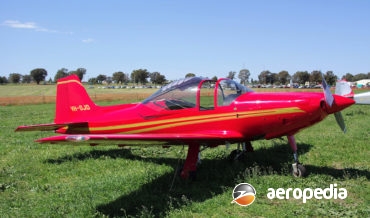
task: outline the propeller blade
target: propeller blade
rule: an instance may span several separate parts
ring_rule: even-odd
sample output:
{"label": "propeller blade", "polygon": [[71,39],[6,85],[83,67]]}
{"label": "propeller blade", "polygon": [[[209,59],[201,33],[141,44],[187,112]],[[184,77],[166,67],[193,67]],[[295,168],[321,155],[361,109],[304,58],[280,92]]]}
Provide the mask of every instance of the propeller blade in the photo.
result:
{"label": "propeller blade", "polygon": [[334,113],[335,117],[335,118],[338,124],[344,133],[346,133],[346,128],[343,117],[341,112],[336,112]]}
{"label": "propeller blade", "polygon": [[326,81],[323,74],[321,74],[322,76],[322,86],[324,93],[325,100],[327,104],[328,104],[330,108],[331,107],[334,101],[334,98],[330,90],[330,88],[326,82]]}
{"label": "propeller blade", "polygon": [[[326,81],[323,74],[321,74],[322,76],[322,83],[324,94],[325,100],[329,107],[332,107],[334,102],[334,97],[330,90],[330,88],[326,82]],[[343,132],[346,133],[346,128],[343,117],[340,111],[336,112],[334,114],[336,121],[340,127]]]}

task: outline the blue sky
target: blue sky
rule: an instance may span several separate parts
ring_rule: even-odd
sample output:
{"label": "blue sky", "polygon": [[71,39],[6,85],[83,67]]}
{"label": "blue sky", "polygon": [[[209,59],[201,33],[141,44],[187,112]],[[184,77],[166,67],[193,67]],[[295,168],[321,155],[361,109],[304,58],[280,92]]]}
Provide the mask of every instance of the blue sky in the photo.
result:
{"label": "blue sky", "polygon": [[51,1],[5,0],[0,3],[0,76],[7,76],[11,73],[29,74],[33,68],[46,68],[49,77],[53,78],[58,69],[65,68],[72,70],[82,67],[88,70],[84,80],[101,74],[110,75],[118,71],[129,73],[136,69],[144,68],[151,72],[158,71],[169,79],[183,78],[187,73],[211,77],[215,76],[224,77],[231,71],[239,72],[243,67],[251,71],[251,78],[257,79],[261,71],[266,70],[276,73],[286,69],[291,75],[297,71],[306,70],[310,72],[314,70],[326,71],[331,70],[339,77],[347,73],[357,74],[370,72],[370,1],[364,0],[351,1],[347,0],[315,0],[305,1],[301,0],[261,1],[236,0],[222,1],[176,1],[172,0],[164,1],[126,1],[122,0],[98,1],[92,0],[86,1],[78,0]]}

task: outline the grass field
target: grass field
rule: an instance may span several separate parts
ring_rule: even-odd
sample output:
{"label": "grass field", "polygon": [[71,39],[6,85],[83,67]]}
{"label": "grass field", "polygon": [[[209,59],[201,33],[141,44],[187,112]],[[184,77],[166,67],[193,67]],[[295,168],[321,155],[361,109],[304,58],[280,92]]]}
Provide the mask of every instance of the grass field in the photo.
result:
{"label": "grass field", "polygon": [[[2,217],[162,217],[249,217],[253,216],[266,217],[318,216],[353,217],[367,217],[370,213],[370,164],[369,160],[370,130],[370,107],[366,105],[354,105],[342,112],[349,131],[344,135],[337,125],[333,116],[314,126],[304,130],[296,135],[301,160],[310,174],[305,178],[293,178],[290,174],[292,155],[286,139],[264,140],[252,142],[256,151],[248,154],[248,159],[243,162],[231,163],[226,159],[231,150],[226,150],[225,146],[205,150],[202,154],[202,163],[198,169],[197,181],[184,181],[178,178],[176,170],[183,162],[187,148],[179,147],[172,147],[165,149],[158,147],[143,147],[120,148],[114,146],[100,147],[85,147],[35,144],[33,140],[53,134],[49,132],[33,132],[15,133],[14,129],[20,125],[27,124],[48,123],[53,121],[55,105],[51,104],[39,104],[37,105],[22,105],[0,106],[0,213]],[[341,188],[347,188],[348,196],[345,200],[336,199],[308,200],[305,204],[293,198],[287,200],[267,199],[268,188],[323,188],[335,183]],[[246,208],[231,203],[233,187],[242,182],[247,182],[255,187],[257,194],[255,202]]]}
{"label": "grass field", "polygon": [[[54,103],[56,94],[56,85],[0,85],[0,106],[9,105],[18,105],[35,104]],[[150,95],[156,91],[156,89],[104,89],[98,86],[92,86],[95,88],[88,88],[91,86],[85,86],[86,89],[91,98],[95,101],[118,101],[125,102],[140,101],[146,98]]]}

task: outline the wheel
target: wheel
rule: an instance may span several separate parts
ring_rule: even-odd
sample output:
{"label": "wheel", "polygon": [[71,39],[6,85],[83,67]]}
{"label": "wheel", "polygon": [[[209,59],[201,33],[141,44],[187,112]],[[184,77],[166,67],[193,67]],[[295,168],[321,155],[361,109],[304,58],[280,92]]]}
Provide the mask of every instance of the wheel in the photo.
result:
{"label": "wheel", "polygon": [[[294,169],[292,171],[292,175],[295,177],[305,177],[306,175],[306,169],[303,165],[298,163],[297,165],[296,163],[297,171],[298,172],[294,172]],[[294,164],[293,163],[293,168],[294,168]]]}

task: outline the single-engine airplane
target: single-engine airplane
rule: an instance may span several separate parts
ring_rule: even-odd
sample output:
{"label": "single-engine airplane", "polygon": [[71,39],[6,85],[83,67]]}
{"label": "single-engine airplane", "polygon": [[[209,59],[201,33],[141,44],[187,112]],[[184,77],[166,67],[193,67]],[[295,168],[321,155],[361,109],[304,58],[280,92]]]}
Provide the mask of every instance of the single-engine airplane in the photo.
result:
{"label": "single-engine airplane", "polygon": [[77,76],[73,75],[60,79],[57,84],[56,109],[54,123],[24,126],[19,126],[15,131],[55,131],[56,135],[36,140],[36,142],[45,143],[87,144],[93,146],[103,144],[115,144],[120,146],[131,145],[188,145],[188,152],[184,165],[180,174],[182,178],[194,177],[196,169],[201,146],[214,147],[225,144],[236,143],[242,144],[243,150],[232,151],[233,159],[251,149],[251,141],[261,139],[271,139],[286,136],[293,151],[293,175],[299,177],[305,175],[306,170],[299,161],[297,151],[297,146],[294,135],[302,129],[310,126],[322,120],[329,114],[334,113],[338,123],[344,132],[346,130],[340,111],[354,103],[352,99],[332,94],[323,77],[323,93],[277,93],[258,93],[232,80],[223,78],[213,82],[209,79],[198,77],[187,78],[173,82],[163,87],[142,102],[138,103],[107,106],[98,106],[91,99]]}

